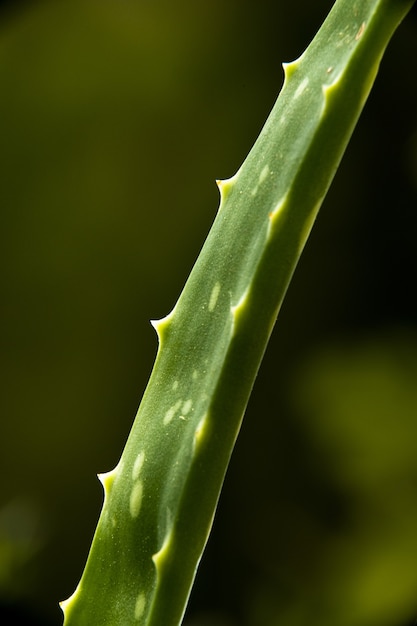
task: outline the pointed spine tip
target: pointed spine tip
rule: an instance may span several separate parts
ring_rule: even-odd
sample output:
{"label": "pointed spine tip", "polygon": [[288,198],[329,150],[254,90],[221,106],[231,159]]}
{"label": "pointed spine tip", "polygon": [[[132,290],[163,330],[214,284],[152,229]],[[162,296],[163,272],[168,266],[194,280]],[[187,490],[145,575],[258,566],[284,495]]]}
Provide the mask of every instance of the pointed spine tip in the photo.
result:
{"label": "pointed spine tip", "polygon": [[117,465],[114,469],[108,472],[98,474],[97,476],[104,489],[106,495],[108,495],[114,482],[117,473],[118,467]]}
{"label": "pointed spine tip", "polygon": [[163,318],[159,320],[150,320],[150,322],[151,326],[152,326],[158,335],[159,337],[159,330],[158,330],[160,325],[164,318]]}
{"label": "pointed spine tip", "polygon": [[290,62],[284,62],[283,61],[282,66],[284,73],[284,83],[285,83],[291,78],[292,78],[299,68],[301,64],[304,54],[305,53],[303,53],[296,59]]}
{"label": "pointed spine tip", "polygon": [[65,619],[67,617],[73,605],[77,599],[79,589],[79,585],[78,585],[73,594],[66,599],[62,601],[59,602],[59,606],[64,615]]}
{"label": "pointed spine tip", "polygon": [[232,177],[228,179],[220,180],[221,179],[216,180],[216,183],[220,193],[221,203],[225,201],[230,193],[235,184],[237,176],[237,174]]}
{"label": "pointed spine tip", "polygon": [[282,67],[284,72],[285,79],[286,81],[290,79],[294,74],[299,66],[299,60],[297,59],[291,62],[286,62],[282,63]]}
{"label": "pointed spine tip", "polygon": [[150,320],[151,325],[155,330],[157,334],[159,342],[160,343],[165,336],[168,330],[172,323],[172,319],[174,315],[175,307],[168,315],[158,320]]}

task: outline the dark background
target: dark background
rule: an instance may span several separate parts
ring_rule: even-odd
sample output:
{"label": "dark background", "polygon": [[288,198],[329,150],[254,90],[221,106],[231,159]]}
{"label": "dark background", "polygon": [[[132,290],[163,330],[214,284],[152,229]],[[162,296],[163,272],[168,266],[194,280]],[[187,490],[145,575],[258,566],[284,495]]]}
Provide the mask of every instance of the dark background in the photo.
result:
{"label": "dark background", "polygon": [[[57,602],[71,594],[82,572],[103,496],[94,474],[112,469],[119,458],[154,360],[157,337],[148,322],[170,312],[215,216],[219,196],[213,180],[233,175],[255,140],[283,82],[280,62],[293,60],[303,51],[333,3],[329,0],[286,2],[235,0],[123,0],[76,0],[69,2],[0,2],[0,290],[0,471],[0,624],[61,624]],[[385,56],[379,77],[296,272],[260,372],[228,474],[214,527],[198,576],[184,625],[193,626],[409,626],[417,615],[417,194],[417,22],[415,9],[398,31]]]}

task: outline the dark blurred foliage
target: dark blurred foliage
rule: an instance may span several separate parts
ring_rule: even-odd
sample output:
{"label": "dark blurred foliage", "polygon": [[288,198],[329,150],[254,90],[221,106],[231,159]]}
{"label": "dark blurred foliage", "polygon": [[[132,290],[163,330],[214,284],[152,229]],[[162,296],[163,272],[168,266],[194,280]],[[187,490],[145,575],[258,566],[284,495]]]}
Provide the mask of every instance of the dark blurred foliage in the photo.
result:
{"label": "dark blurred foliage", "polygon": [[[282,81],[281,61],[290,61],[302,52],[332,4],[330,0],[286,2],[235,0],[159,0],[78,0],[59,2],[0,2],[0,152],[1,259],[0,586],[0,624],[61,624],[57,602],[71,594],[80,576],[103,498],[95,474],[113,468],[121,452],[156,353],[156,338],[147,320],[165,315],[172,308],[215,215],[219,197],[213,180],[232,176],[244,158],[274,102]],[[211,539],[200,568],[185,624],[196,626],[412,626],[417,612],[417,195],[417,21],[414,11],[399,29],[385,57],[378,80],[295,275],[254,390],[224,488]]]}

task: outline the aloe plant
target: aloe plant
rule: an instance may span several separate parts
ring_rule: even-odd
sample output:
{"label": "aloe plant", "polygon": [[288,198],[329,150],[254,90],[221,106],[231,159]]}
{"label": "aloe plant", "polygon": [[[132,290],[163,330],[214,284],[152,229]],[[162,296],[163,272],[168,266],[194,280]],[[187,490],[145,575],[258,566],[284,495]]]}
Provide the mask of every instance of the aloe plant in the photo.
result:
{"label": "aloe plant", "polygon": [[221,198],[218,215],[181,295],[171,314],[153,324],[159,337],[159,348],[154,368],[122,457],[114,470],[100,477],[105,491],[104,505],[82,579],[73,595],[62,604],[66,626],[102,625],[175,626],[181,623],[196,570],[208,537],[224,476],[259,365],[291,277],[315,219],[373,83],[382,55],[395,29],[413,5],[413,0],[338,0],[316,36],[298,60],[284,65],[285,79],[281,93],[259,137],[239,171],[231,179],[218,182]]}

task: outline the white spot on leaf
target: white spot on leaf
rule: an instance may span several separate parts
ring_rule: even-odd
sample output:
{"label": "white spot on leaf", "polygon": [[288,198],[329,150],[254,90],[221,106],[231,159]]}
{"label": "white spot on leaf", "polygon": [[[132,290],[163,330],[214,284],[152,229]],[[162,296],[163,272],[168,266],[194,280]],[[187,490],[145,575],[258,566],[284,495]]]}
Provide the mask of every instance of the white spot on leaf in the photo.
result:
{"label": "white spot on leaf", "polygon": [[358,41],[362,36],[365,30],[366,26],[365,22],[363,22],[360,27],[355,37],[355,40]]}
{"label": "white spot on leaf", "polygon": [[265,180],[270,172],[268,163],[263,168],[259,176],[258,183],[255,188],[252,189],[251,195],[254,196],[258,193],[259,187]]}
{"label": "white spot on leaf", "polygon": [[146,453],[143,452],[139,453],[135,461],[132,472],[132,478],[134,481],[138,478],[144,462],[145,458],[145,454]]}
{"label": "white spot on leaf", "polygon": [[135,618],[136,620],[140,620],[144,613],[146,605],[146,600],[145,595],[143,592],[138,595],[135,606]]}
{"label": "white spot on leaf", "polygon": [[182,407],[182,415],[187,415],[190,411],[192,407],[192,403],[193,404],[191,399],[187,399],[189,400],[185,401]]}
{"label": "white spot on leaf", "polygon": [[260,185],[266,179],[269,173],[269,166],[267,163],[262,170],[260,174],[259,181]]}
{"label": "white spot on leaf", "polygon": [[143,491],[143,486],[142,481],[137,481],[134,485],[131,492],[130,497],[129,507],[130,509],[130,513],[133,518],[136,518],[139,514],[141,508]]}
{"label": "white spot on leaf", "polygon": [[210,297],[208,307],[209,311],[212,312],[216,306],[218,298],[221,288],[220,282],[216,282],[214,286],[213,287]]}
{"label": "white spot on leaf", "polygon": [[296,90],[294,95],[294,99],[297,99],[305,90],[307,86],[309,81],[308,78],[304,78],[304,79],[299,85]]}
{"label": "white spot on leaf", "polygon": [[164,425],[168,425],[172,420],[177,412],[180,408],[182,404],[183,400],[178,400],[175,404],[166,411],[163,421]]}

